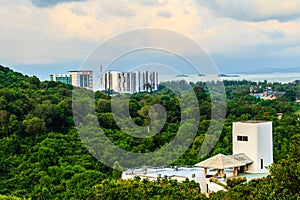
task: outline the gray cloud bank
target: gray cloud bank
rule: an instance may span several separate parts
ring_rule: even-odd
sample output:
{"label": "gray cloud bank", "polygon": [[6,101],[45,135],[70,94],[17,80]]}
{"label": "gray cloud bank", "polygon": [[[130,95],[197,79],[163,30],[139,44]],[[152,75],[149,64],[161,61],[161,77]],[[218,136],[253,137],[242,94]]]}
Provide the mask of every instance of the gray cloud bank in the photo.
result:
{"label": "gray cloud bank", "polygon": [[37,7],[44,8],[48,7],[52,7],[58,4],[66,2],[72,2],[85,1],[87,0],[32,0],[32,4],[36,6]]}
{"label": "gray cloud bank", "polygon": [[207,7],[212,10],[216,13],[222,16],[229,17],[237,20],[244,21],[257,21],[276,20],[284,22],[284,21],[288,21],[292,19],[300,18],[299,6],[300,8],[300,1],[292,0],[288,1],[276,0],[245,0],[241,1],[223,0],[211,0],[207,1],[205,0],[201,0],[196,2],[201,6]]}

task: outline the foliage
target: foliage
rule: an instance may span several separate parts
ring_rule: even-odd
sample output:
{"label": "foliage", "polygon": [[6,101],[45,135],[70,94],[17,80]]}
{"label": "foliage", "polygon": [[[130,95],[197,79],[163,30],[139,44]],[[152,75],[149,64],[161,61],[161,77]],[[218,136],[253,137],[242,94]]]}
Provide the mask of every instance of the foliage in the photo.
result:
{"label": "foliage", "polygon": [[[113,163],[115,169],[110,169],[98,161],[90,154],[82,143],[74,126],[72,108],[72,85],[47,81],[42,82],[36,77],[29,77],[13,71],[8,68],[0,66],[0,194],[0,199],[30,198],[35,199],[99,199],[103,197],[124,199],[135,198],[148,198],[182,199],[190,197],[196,199],[206,199],[200,193],[198,185],[192,182],[179,183],[173,180],[161,179],[155,182],[143,181],[137,179],[125,181],[119,180],[123,167],[117,162]],[[197,134],[186,152],[171,165],[191,165],[218,153],[231,154],[232,150],[232,122],[253,119],[269,120],[273,121],[273,139],[275,164],[270,168],[271,175],[266,178],[252,181],[244,185],[232,183],[229,192],[219,192],[211,196],[212,199],[251,199],[255,198],[266,199],[296,199],[299,195],[299,160],[300,106],[293,100],[299,97],[300,85],[293,83],[287,84],[273,83],[272,87],[279,92],[286,91],[285,95],[275,100],[261,100],[249,94],[249,87],[254,85],[265,87],[271,84],[266,82],[257,83],[246,81],[223,81],[226,88],[227,102],[226,118],[221,135],[214,149],[203,159],[198,156],[209,126],[211,122],[211,102],[207,86],[203,83],[188,83],[181,81],[159,85],[160,91],[149,93],[138,93],[131,95],[129,103],[130,116],[134,123],[141,126],[148,126],[150,122],[149,112],[154,104],[160,104],[166,109],[167,119],[161,130],[154,137],[139,138],[128,135],[119,128],[114,120],[114,116],[111,111],[111,97],[102,92],[95,92],[95,103],[96,113],[99,123],[107,138],[117,146],[127,151],[138,153],[152,152],[160,149],[172,141],[179,130],[191,130],[190,124],[180,127],[181,115],[180,103],[178,95],[181,90],[194,90],[199,104],[199,109],[201,114]],[[283,113],[283,119],[277,119],[277,113]],[[94,116],[86,116],[84,120],[91,120]],[[103,155],[115,160],[114,155]],[[87,133],[92,134],[91,128],[87,127]],[[167,89],[168,85],[172,85],[173,90]],[[129,119],[124,119],[123,123],[127,123]],[[87,93],[92,91],[82,90]],[[158,163],[161,161],[153,159]]]}
{"label": "foliage", "polygon": [[230,188],[231,188],[237,185],[241,185],[241,184],[246,182],[247,179],[244,177],[238,177],[236,178],[228,178],[226,179],[226,183],[229,189]]}
{"label": "foliage", "polygon": [[[23,198],[19,198],[14,196],[10,196],[0,195],[0,200],[27,200],[27,199]],[[28,200],[31,200],[29,198]]]}
{"label": "foliage", "polygon": [[205,195],[200,192],[199,184],[194,182],[187,179],[183,182],[179,182],[175,180],[165,178],[161,179],[160,178],[154,181],[150,181],[146,179],[141,180],[138,176],[134,179],[124,180],[105,180],[100,184],[99,184],[94,187],[95,191],[95,199],[109,199],[113,200],[118,199],[122,200],[131,199],[150,199],[148,200],[157,199],[203,199],[207,199]]}
{"label": "foliage", "polygon": [[111,176],[112,170],[100,163],[87,152],[75,130],[72,117],[71,86],[60,83],[48,82],[41,82],[35,77],[29,77],[0,66],[0,161],[0,194],[7,195],[7,197],[1,196],[0,199],[17,199],[17,197],[39,199],[68,199],[72,198],[79,199],[87,199],[92,197],[92,186]]}

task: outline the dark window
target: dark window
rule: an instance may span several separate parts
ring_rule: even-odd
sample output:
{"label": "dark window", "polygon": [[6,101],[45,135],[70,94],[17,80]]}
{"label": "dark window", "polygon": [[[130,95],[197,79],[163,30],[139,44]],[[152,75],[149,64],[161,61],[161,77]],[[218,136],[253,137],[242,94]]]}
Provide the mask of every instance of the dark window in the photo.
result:
{"label": "dark window", "polygon": [[237,141],[248,141],[248,136],[237,136]]}
{"label": "dark window", "polygon": [[263,169],[263,159],[261,159],[261,169]]}

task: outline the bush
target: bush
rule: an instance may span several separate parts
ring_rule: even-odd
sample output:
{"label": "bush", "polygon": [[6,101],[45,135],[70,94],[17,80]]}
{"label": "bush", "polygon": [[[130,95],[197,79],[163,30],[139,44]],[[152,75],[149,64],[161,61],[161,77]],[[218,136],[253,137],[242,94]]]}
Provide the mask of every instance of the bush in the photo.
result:
{"label": "bush", "polygon": [[237,185],[240,185],[246,182],[248,180],[244,177],[238,177],[236,178],[228,178],[226,181],[227,186],[228,188],[232,188]]}

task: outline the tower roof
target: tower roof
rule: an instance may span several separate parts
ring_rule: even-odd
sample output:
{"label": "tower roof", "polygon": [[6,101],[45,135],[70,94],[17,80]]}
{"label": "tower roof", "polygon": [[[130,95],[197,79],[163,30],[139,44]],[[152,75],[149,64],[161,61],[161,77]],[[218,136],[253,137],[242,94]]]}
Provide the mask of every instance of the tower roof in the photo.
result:
{"label": "tower roof", "polygon": [[245,123],[254,124],[263,123],[270,122],[272,121],[260,120],[245,120],[247,121],[235,122],[233,123]]}

